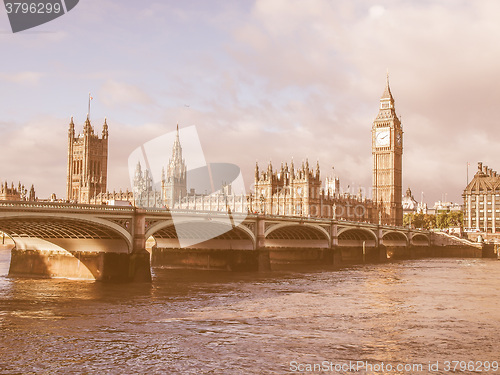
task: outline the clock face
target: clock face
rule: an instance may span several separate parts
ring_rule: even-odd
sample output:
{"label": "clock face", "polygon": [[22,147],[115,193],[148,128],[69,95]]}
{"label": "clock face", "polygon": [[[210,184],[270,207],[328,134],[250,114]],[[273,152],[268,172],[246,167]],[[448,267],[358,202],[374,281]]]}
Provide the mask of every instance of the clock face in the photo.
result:
{"label": "clock face", "polygon": [[401,133],[398,133],[396,136],[397,145],[400,146],[401,146],[402,142],[402,137]]}
{"label": "clock face", "polygon": [[388,146],[390,143],[390,129],[388,128],[380,128],[376,130],[375,138],[376,136],[375,143],[377,147]]}

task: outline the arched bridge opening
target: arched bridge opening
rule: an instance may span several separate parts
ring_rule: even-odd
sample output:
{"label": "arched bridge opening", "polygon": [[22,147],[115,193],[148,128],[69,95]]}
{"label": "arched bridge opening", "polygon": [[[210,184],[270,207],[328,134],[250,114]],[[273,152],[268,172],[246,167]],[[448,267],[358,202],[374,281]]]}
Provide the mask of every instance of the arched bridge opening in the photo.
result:
{"label": "arched bridge opening", "polygon": [[56,250],[72,252],[81,251],[88,251],[111,252],[126,253],[130,252],[130,246],[127,240],[119,233],[115,230],[105,226],[89,221],[72,219],[54,218],[33,218],[25,217],[23,218],[4,218],[0,219],[0,231],[4,232],[13,239],[18,250]]}
{"label": "arched bridge opening", "polygon": [[299,224],[278,224],[266,230],[265,237],[266,247],[306,248],[329,248],[329,236],[327,231],[323,228],[315,225]]}
{"label": "arched bridge opening", "polygon": [[362,247],[364,243],[365,247],[376,247],[376,239],[375,234],[371,231],[367,229],[357,228],[350,229],[346,229],[339,231],[338,236],[338,246],[349,247]]}
{"label": "arched bridge opening", "polygon": [[430,239],[428,235],[420,233],[416,233],[411,237],[410,244],[414,246],[429,246],[430,244]]}
{"label": "arched bridge opening", "polygon": [[384,233],[381,239],[380,243],[381,245],[390,246],[394,246],[403,247],[407,245],[408,243],[408,239],[406,235],[404,233],[400,232],[393,231],[389,231],[389,232]]}
{"label": "arched bridge opening", "polygon": [[9,275],[8,274],[11,257],[11,251],[13,247],[14,249],[15,244],[13,240],[5,233],[0,231],[0,277]]}
{"label": "arched bridge opening", "polygon": [[113,223],[106,224],[105,220],[94,221],[82,219],[61,217],[61,215],[35,216],[6,215],[0,218],[0,231],[8,235],[14,241],[14,246],[11,251],[10,275],[25,275],[48,277],[61,277],[98,280],[112,279],[116,276],[121,279],[121,270],[128,267],[128,255],[132,251],[130,239],[118,230],[111,227]]}
{"label": "arched bridge opening", "polygon": [[157,224],[145,233],[147,237],[152,236],[157,244],[152,250],[152,265],[173,268],[182,268],[201,269],[254,271],[258,269],[258,255],[255,251],[255,241],[253,233],[245,226],[234,226],[228,221],[204,220],[169,221]]}
{"label": "arched bridge opening", "polygon": [[240,226],[235,227],[227,223],[208,221],[202,221],[170,222],[163,227],[147,233],[146,236],[152,236],[156,242],[156,248],[180,248],[226,250],[252,250],[256,247],[252,232]]}

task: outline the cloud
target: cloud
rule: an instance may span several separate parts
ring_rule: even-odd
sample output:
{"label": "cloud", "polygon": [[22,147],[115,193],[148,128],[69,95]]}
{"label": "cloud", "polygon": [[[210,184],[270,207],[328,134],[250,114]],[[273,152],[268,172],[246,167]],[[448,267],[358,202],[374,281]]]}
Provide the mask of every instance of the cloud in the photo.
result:
{"label": "cloud", "polygon": [[130,84],[122,82],[118,82],[113,80],[109,80],[104,83],[99,92],[99,94],[103,102],[110,107],[124,108],[130,105],[153,105],[154,103],[153,99],[144,91],[140,87]]}
{"label": "cloud", "polygon": [[0,155],[0,165],[2,165],[2,173],[0,177],[2,181],[14,182],[17,187],[18,180],[27,187],[34,183],[38,198],[48,198],[53,191],[58,197],[65,196],[67,155],[67,133],[59,131],[59,124],[64,124],[68,122],[60,118],[40,116],[23,123],[16,123],[2,124],[2,151]]}
{"label": "cloud", "polygon": [[35,85],[39,84],[41,79],[44,75],[43,73],[39,72],[27,71],[20,72],[9,74],[0,74],[0,80],[7,82],[24,85]]}
{"label": "cloud", "polygon": [[[65,58],[84,63],[69,64],[64,79],[51,76],[63,91],[78,90],[91,79],[93,87],[102,87],[95,95],[104,105],[110,130],[110,188],[126,188],[128,181],[126,161],[128,152],[148,140],[174,129],[177,122],[182,126],[196,125],[208,161],[234,162],[242,168],[246,180],[251,182],[256,158],[263,167],[271,158],[275,166],[294,157],[297,165],[308,156],[311,164],[320,159],[323,179],[333,165],[343,185],[371,186],[371,125],[377,113],[388,67],[397,113],[402,116],[404,134],[404,191],[409,185],[415,193],[424,190],[428,203],[440,199],[445,191],[453,201],[461,201],[460,195],[465,185],[466,162],[483,161],[493,168],[500,169],[500,162],[494,158],[500,142],[496,135],[500,86],[495,84],[500,64],[500,50],[496,47],[500,29],[496,15],[500,13],[500,3],[492,0],[450,3],[444,0],[425,2],[382,0],[378,1],[324,0],[260,0],[242,5],[189,6],[163,3],[135,4],[105,0],[104,5],[88,2],[74,14],[75,30],[82,30],[80,39],[73,33],[75,50],[84,51],[84,41],[89,40],[105,61],[86,54],[84,59],[69,48],[52,45],[53,50],[40,52],[49,73],[55,59],[63,62]],[[138,50],[152,54],[146,63]],[[103,64],[113,69],[101,75]],[[130,14],[139,14],[130,25]],[[72,74],[86,79],[70,80]],[[66,148],[65,130],[61,141]],[[21,132],[9,135],[23,137]],[[6,82],[5,73],[0,79]]]}
{"label": "cloud", "polygon": [[382,16],[385,12],[385,8],[383,6],[379,5],[375,5],[371,7],[370,7],[369,11],[370,17],[374,18],[378,18]]}
{"label": "cloud", "polygon": [[[379,3],[317,0],[309,2],[274,0],[258,0],[246,20],[233,30],[234,42],[228,49],[241,70],[256,81],[266,82],[260,97],[279,102],[292,87],[302,92],[301,104],[293,101],[269,108],[275,118],[271,126],[279,132],[267,133],[261,128],[259,145],[267,145],[280,151],[305,149],[309,155],[321,153],[342,169],[344,180],[354,180],[363,185],[371,185],[371,125],[378,109],[378,101],[383,89],[386,68],[390,70],[392,91],[395,96],[397,113],[402,116],[405,135],[404,186],[410,185],[416,191],[424,188],[429,199],[440,199],[443,192],[456,201],[461,201],[460,195],[465,185],[465,161],[492,156],[487,150],[494,150],[499,142],[495,139],[497,114],[496,104],[500,99],[500,86],[492,84],[500,63],[500,51],[495,47],[500,27],[494,16],[500,11],[500,3],[489,1],[478,3],[461,3],[451,7],[445,2],[420,3],[383,1]],[[295,138],[287,135],[290,121],[296,123]]]}

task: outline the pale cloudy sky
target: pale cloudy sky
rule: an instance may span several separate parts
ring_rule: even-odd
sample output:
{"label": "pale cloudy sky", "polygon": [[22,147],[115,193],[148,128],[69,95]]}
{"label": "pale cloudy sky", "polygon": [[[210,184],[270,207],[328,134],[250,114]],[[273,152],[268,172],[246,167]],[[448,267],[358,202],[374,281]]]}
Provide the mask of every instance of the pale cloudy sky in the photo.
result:
{"label": "pale cloudy sky", "polygon": [[256,159],[264,167],[271,158],[274,166],[293,157],[297,164],[307,156],[312,164],[319,158],[324,178],[334,165],[343,185],[370,187],[372,178],[371,131],[389,68],[391,87],[404,130],[403,190],[410,186],[418,201],[423,191],[428,204],[445,197],[458,202],[466,182],[466,162],[471,162],[469,177],[475,173],[477,160],[499,170],[500,74],[500,2],[496,0],[469,1],[449,0],[424,1],[282,0],[224,1],[82,0],[74,10],[50,23],[12,35],[5,10],[0,8],[0,180],[34,183],[41,198],[53,192],[64,198],[66,178],[67,126],[72,115],[80,132],[86,115],[88,92],[93,94],[91,120],[99,131],[106,115],[110,134],[109,189],[128,188],[127,155],[144,142],[180,127],[196,124],[207,162],[232,162],[242,167],[247,184],[251,184]]}

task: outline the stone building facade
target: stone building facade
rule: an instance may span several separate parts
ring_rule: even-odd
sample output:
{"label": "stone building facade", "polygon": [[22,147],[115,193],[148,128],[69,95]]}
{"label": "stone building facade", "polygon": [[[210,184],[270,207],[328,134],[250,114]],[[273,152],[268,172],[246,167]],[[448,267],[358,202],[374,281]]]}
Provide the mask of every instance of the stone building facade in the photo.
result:
{"label": "stone building facade", "polygon": [[0,184],[0,201],[36,201],[36,195],[34,185],[32,185],[29,191],[19,182],[18,186],[16,188],[12,182],[10,188],[5,180],[5,184]]}
{"label": "stone building facade", "polygon": [[83,130],[83,134],[75,135],[75,126],[72,117],[69,125],[68,136],[68,156],[67,179],[67,200],[74,202],[88,204],[96,201],[98,195],[107,192],[107,171],[108,149],[108,127],[106,119],[104,121],[101,138],[95,133],[87,114]]}
{"label": "stone building facade", "polygon": [[138,162],[136,168],[134,176],[133,185],[133,189],[132,202],[134,206],[141,207],[145,207],[160,208],[165,206],[161,191],[155,190],[153,184],[153,180],[150,174],[149,170],[145,169],[143,172],[140,162]]}
{"label": "stone building facade", "polygon": [[409,186],[402,200],[403,213],[406,214],[416,213],[418,210],[418,203],[415,199]]}
{"label": "stone building facade", "polygon": [[160,184],[160,189],[156,190],[149,170],[143,168],[139,161],[136,167],[133,183],[133,204],[138,207],[173,208],[187,195],[187,169],[185,161],[182,155],[182,148],[179,137],[179,130],[177,125],[176,136],[172,149],[172,155],[167,164],[167,170],[162,169]]}
{"label": "stone building facade", "polygon": [[463,194],[464,202],[464,228],[466,232],[483,233],[489,235],[500,234],[500,175],[479,161],[477,171],[474,176],[465,189]]}
{"label": "stone building facade", "polygon": [[372,202],[361,194],[355,195],[340,192],[340,183],[338,178],[327,179],[327,184],[323,186],[320,174],[320,167],[318,162],[315,169],[309,167],[307,160],[296,169],[292,160],[290,166],[281,164],[279,169],[273,170],[272,163],[268,164],[267,169],[260,171],[257,164],[255,170],[255,178],[254,193],[249,196],[248,205],[250,212],[277,215],[313,217],[329,218],[365,222],[373,221],[374,212]]}

